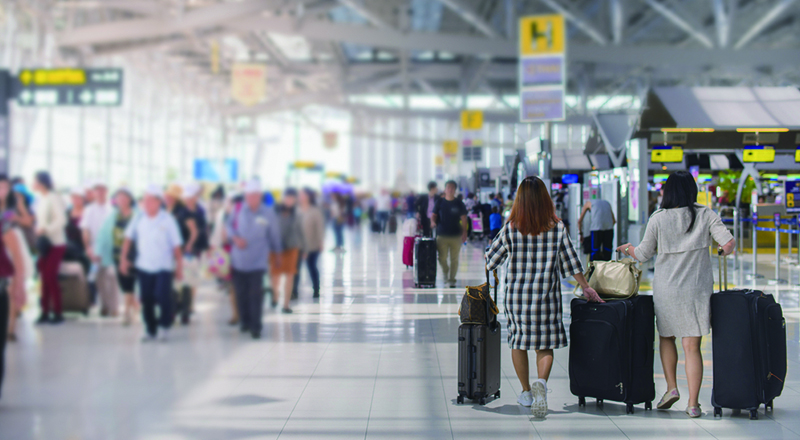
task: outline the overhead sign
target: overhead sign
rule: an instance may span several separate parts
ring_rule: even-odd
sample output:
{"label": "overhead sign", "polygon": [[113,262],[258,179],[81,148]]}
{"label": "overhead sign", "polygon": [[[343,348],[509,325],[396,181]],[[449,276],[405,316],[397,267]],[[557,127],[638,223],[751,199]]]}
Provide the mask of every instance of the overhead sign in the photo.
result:
{"label": "overhead sign", "polygon": [[787,213],[800,213],[800,180],[787,180],[784,185],[784,202]]}
{"label": "overhead sign", "polygon": [[743,162],[748,163],[772,163],[775,159],[775,149],[771,146],[766,146],[750,145],[744,147]]}
{"label": "overhead sign", "polygon": [[540,122],[562,120],[566,118],[565,111],[566,64],[565,53],[566,49],[565,22],[563,15],[541,15],[521,17],[519,28],[519,64],[518,84],[520,96],[520,122]]}
{"label": "overhead sign", "polygon": [[461,112],[461,124],[462,130],[478,130],[482,129],[483,125],[483,112],[479,110],[465,110]]}
{"label": "overhead sign", "polygon": [[99,69],[81,69],[66,68],[62,69],[24,69],[19,72],[16,83],[16,97],[18,105],[23,106],[118,106],[122,104],[123,90],[123,70],[115,68]]}
{"label": "overhead sign", "polygon": [[327,131],[323,133],[323,146],[327,149],[335,149],[338,145],[338,133],[333,131]]}
{"label": "overhead sign", "polygon": [[654,146],[651,155],[651,163],[679,163],[683,162],[683,149],[680,147],[666,145],[668,146]]}
{"label": "overhead sign", "polygon": [[800,146],[798,146],[796,150],[795,157],[795,162],[800,163]]}
{"label": "overhead sign", "polygon": [[194,164],[194,176],[195,180],[224,183],[236,182],[238,179],[238,160],[230,158],[221,160],[203,159],[195,159]]}
{"label": "overhead sign", "polygon": [[443,151],[445,155],[456,155],[458,152],[458,141],[454,140],[447,140],[443,142]]}
{"label": "overhead sign", "polygon": [[259,64],[236,64],[232,66],[231,79],[231,94],[232,98],[241,104],[247,106],[252,106],[262,101],[266,94],[266,66]]}

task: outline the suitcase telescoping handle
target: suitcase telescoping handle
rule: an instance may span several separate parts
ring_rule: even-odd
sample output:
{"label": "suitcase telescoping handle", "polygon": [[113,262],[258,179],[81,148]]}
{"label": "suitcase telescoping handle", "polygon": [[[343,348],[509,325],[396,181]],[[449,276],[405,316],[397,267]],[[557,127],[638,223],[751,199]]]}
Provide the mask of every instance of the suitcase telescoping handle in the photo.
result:
{"label": "suitcase telescoping handle", "polygon": [[[722,247],[718,247],[719,269],[719,275],[720,291],[724,291],[728,290],[727,260]],[[722,276],[724,272],[724,277]]]}
{"label": "suitcase telescoping handle", "polygon": [[[496,269],[492,271],[495,283],[494,286],[494,300],[495,304],[497,304],[498,292],[499,280]],[[485,268],[486,279],[486,283],[491,287],[489,272],[488,268]]]}

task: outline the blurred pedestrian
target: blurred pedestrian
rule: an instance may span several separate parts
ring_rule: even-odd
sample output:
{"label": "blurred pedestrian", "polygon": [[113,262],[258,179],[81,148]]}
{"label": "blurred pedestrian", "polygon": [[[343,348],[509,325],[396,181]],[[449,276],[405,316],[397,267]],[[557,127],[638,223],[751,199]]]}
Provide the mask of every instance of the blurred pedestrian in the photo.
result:
{"label": "blurred pedestrian", "polygon": [[61,291],[58,280],[58,273],[61,262],[66,249],[66,211],[60,196],[54,192],[54,187],[51,175],[45,171],[41,171],[36,174],[33,189],[39,194],[36,207],[36,225],[35,230],[38,255],[37,267],[41,278],[41,315],[36,322],[40,324],[49,322],[55,324],[63,323],[61,295]]}
{"label": "blurred pedestrian", "polygon": [[431,219],[435,204],[439,200],[437,183],[434,180],[428,183],[428,193],[419,197],[417,201],[417,212],[419,220],[422,226],[423,236],[429,237],[432,236]]}
{"label": "blurred pedestrian", "polygon": [[[135,201],[129,190],[121,188],[114,195],[115,207],[105,220],[95,241],[94,252],[104,267],[114,268],[116,275],[116,282],[123,295],[124,301],[123,324],[130,325],[135,312],[139,307],[135,294],[135,283],[136,279],[135,268],[129,269],[129,274],[123,274],[121,268],[121,255],[125,237],[125,232],[128,226],[137,214],[134,209]],[[128,261],[136,261],[136,245],[132,243],[129,250]]]}
{"label": "blurred pedestrian", "polygon": [[70,261],[80,263],[84,271],[84,276],[88,277],[91,265],[91,262],[87,254],[82,230],[81,229],[81,220],[86,207],[86,192],[83,187],[75,187],[70,193],[70,199],[71,203],[67,211],[67,225],[65,230],[67,242],[67,249],[64,256],[63,261]]}
{"label": "blurred pedestrian", "polygon": [[379,223],[381,233],[385,233],[388,225],[389,218],[392,212],[392,199],[388,189],[382,188],[376,200],[376,219]]}
{"label": "blurred pedestrian", "polygon": [[[7,332],[9,328],[8,318],[11,312],[11,299],[8,291],[11,278],[15,276],[16,272],[11,260],[9,257],[9,252],[12,256],[16,253],[14,250],[14,235],[12,230],[13,214],[9,215],[9,211],[6,211],[0,218],[0,233],[2,233],[2,240],[0,240],[0,396],[2,393],[2,387],[4,375],[5,362],[4,355],[7,338]],[[3,182],[7,182],[6,178]]]}
{"label": "blurred pedestrian", "polygon": [[445,196],[436,202],[431,220],[431,226],[436,228],[437,234],[436,240],[439,263],[446,283],[452,288],[456,287],[456,276],[458,268],[460,251],[463,243],[467,242],[467,228],[461,225],[467,225],[467,212],[463,203],[455,197],[457,186],[455,181],[450,180],[445,185]]}
{"label": "blurred pedestrian", "polygon": [[197,288],[202,279],[202,260],[209,247],[208,240],[208,223],[205,211],[199,203],[202,187],[196,183],[190,183],[183,187],[182,196],[182,207],[175,211],[184,244],[184,271],[183,284],[190,289],[192,298],[196,297]]}
{"label": "blurred pedestrian", "polygon": [[300,216],[304,239],[304,245],[303,253],[307,266],[313,289],[313,298],[319,298],[320,292],[320,276],[318,266],[318,258],[324,246],[325,224],[323,213],[316,203],[316,194],[310,189],[306,188],[299,193],[299,204]]}
{"label": "blurred pedestrian", "polygon": [[268,267],[268,259],[273,260],[271,264],[280,263],[270,256],[280,253],[282,249],[280,224],[273,208],[264,207],[261,186],[257,180],[246,183],[244,190],[244,202],[235,203],[226,224],[226,232],[233,244],[231,254],[232,280],[237,301],[239,322],[242,333],[250,332],[254,339],[261,338],[264,291],[263,290],[264,277]]}
{"label": "blurred pedestrian", "polygon": [[[172,294],[173,277],[178,280],[182,279],[182,241],[178,225],[174,218],[161,208],[162,196],[160,187],[151,184],[147,189],[142,200],[143,213],[128,224],[125,231],[125,239],[120,254],[120,270],[123,275],[129,276],[134,274],[133,267],[138,277],[143,318],[147,330],[141,341],[148,342],[158,338],[166,342],[174,318]],[[129,258],[133,244],[136,249],[135,261],[131,262]],[[156,306],[158,306],[158,317],[156,317]],[[157,331],[160,325],[161,332]]]}
{"label": "blurred pedestrian", "polygon": [[342,197],[339,193],[333,193],[330,205],[330,215],[335,241],[335,248],[331,251],[338,252],[344,252],[344,227],[345,223],[343,202]]}
{"label": "blurred pedestrian", "polygon": [[287,314],[292,313],[290,303],[300,250],[305,246],[301,224],[296,211],[297,197],[297,191],[293,188],[288,188],[284,191],[282,203],[275,207],[280,227],[282,242],[280,252],[273,252],[270,257],[270,266],[272,273],[273,307],[277,306],[280,302],[281,281],[283,281],[283,290],[282,313]]}
{"label": "blurred pedestrian", "polygon": [[119,289],[114,264],[104,265],[101,259],[94,251],[94,244],[107,217],[113,212],[113,208],[108,200],[108,190],[105,183],[99,181],[94,183],[90,191],[93,195],[93,202],[86,206],[83,212],[80,223],[85,249],[93,267],[90,273],[89,282],[94,284],[100,300],[100,316],[116,317],[118,313],[118,307]]}
{"label": "blurred pedestrian", "polygon": [[26,282],[32,276],[33,268],[33,262],[27,244],[21,231],[15,222],[20,216],[17,205],[23,201],[13,191],[8,177],[0,174],[0,228],[2,228],[2,241],[14,269],[14,275],[9,280],[8,292],[9,306],[8,314],[7,337],[8,341],[16,341],[16,321],[26,302]]}

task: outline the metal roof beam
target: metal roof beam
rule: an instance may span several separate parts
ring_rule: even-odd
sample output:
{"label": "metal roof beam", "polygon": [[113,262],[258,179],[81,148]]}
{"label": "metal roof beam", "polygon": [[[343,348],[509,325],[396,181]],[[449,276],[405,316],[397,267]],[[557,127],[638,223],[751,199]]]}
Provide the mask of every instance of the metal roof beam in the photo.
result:
{"label": "metal roof beam", "polygon": [[709,49],[714,47],[712,40],[704,33],[698,29],[698,26],[693,25],[683,17],[682,17],[676,12],[672,10],[661,2],[656,0],[641,0],[647,4],[666,19],[681,29],[694,38]]}
{"label": "metal roof beam", "polygon": [[622,4],[622,0],[611,0],[610,5],[610,12],[612,36],[612,40],[615,45],[619,45],[623,42],[624,13]]}
{"label": "metal roof beam", "polygon": [[568,20],[574,24],[579,29],[599,44],[603,46],[607,45],[607,38],[598,30],[593,26],[578,12],[570,9],[558,2],[558,0],[539,0],[543,3],[555,11],[563,15]]}
{"label": "metal roof beam", "polygon": [[781,0],[760,19],[751,26],[737,42],[734,47],[736,49],[740,49],[746,45],[755,38],[770,24],[776,19],[789,7],[794,4],[795,0]]}
{"label": "metal roof beam", "polygon": [[464,4],[462,0],[438,0],[444,5],[458,15],[465,21],[474,27],[489,38],[499,38],[499,36],[489,23],[478,15],[474,10]]}
{"label": "metal roof beam", "polygon": [[393,26],[385,21],[377,14],[369,10],[363,3],[358,0],[338,0],[339,3],[356,13],[362,17],[375,27],[383,29],[393,29]]}

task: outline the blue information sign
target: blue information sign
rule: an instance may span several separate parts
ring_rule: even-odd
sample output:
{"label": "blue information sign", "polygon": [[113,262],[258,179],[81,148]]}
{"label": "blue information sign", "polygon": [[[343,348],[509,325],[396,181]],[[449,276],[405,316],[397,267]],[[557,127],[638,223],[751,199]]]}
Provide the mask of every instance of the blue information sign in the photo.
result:
{"label": "blue information sign", "polygon": [[800,213],[800,181],[796,180],[791,181],[786,181],[784,187],[784,202],[787,213]]}
{"label": "blue information sign", "polygon": [[194,164],[194,178],[197,180],[212,182],[227,183],[238,181],[238,160],[229,158],[221,160],[201,159],[195,159]]}

